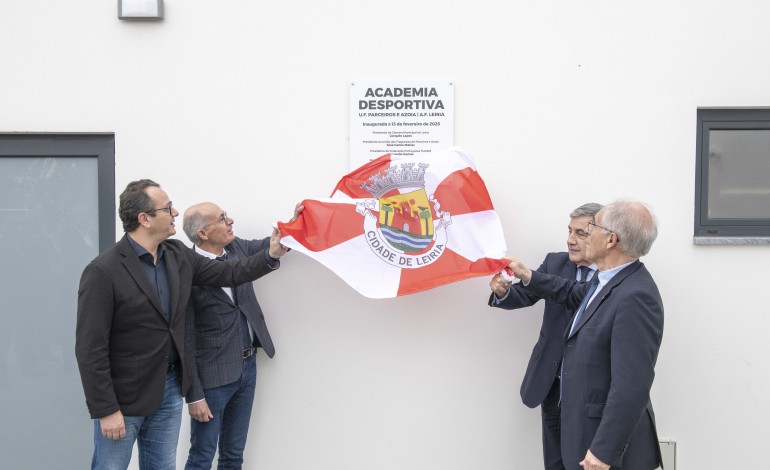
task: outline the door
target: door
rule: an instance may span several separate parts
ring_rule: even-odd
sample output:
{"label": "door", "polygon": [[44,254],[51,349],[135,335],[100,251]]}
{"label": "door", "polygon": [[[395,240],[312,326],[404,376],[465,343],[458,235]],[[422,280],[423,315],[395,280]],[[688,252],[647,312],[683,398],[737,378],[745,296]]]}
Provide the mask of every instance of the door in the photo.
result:
{"label": "door", "polygon": [[4,414],[0,452],[3,468],[89,468],[92,450],[92,424],[87,411],[74,355],[77,291],[80,274],[85,265],[102,250],[115,242],[114,135],[0,134],[0,254],[0,298],[2,305],[0,313],[0,400]]}

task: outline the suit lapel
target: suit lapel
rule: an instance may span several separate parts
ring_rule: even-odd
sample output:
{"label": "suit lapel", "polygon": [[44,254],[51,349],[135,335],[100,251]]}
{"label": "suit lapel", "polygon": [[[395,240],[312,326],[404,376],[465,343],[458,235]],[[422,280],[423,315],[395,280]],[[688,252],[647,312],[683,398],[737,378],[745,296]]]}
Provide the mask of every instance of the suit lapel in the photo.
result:
{"label": "suit lapel", "polygon": [[[573,281],[577,279],[577,265],[569,260],[568,257],[561,270],[560,277]],[[571,326],[571,319],[574,313],[574,312],[567,308],[562,309],[566,318]]]}
{"label": "suit lapel", "polygon": [[[253,287],[252,282],[240,284],[237,288],[239,302],[243,302],[254,303],[246,308],[241,310],[245,315],[254,332],[259,343],[269,357],[273,357],[275,353],[275,348],[264,320],[261,309],[257,300],[253,294]],[[249,255],[238,243],[234,242],[226,247],[230,259],[237,260],[247,258]],[[252,292],[248,295],[245,294],[249,288]]]}
{"label": "suit lapel", "polygon": [[[232,262],[232,261],[236,261],[241,259],[241,255],[234,249],[231,242],[231,244],[226,246],[225,250],[227,254],[227,259]],[[244,298],[240,290],[240,286],[236,286],[231,288],[235,294],[240,303]],[[229,303],[234,304],[232,300],[228,298]],[[224,297],[227,297],[226,293]]]}
{"label": "suit lapel", "polygon": [[[221,287],[202,286],[210,295],[230,305],[236,306],[234,302]],[[232,257],[233,256],[231,251],[227,251],[228,259],[237,259]],[[193,246],[192,251],[196,250]]]}
{"label": "suit lapel", "polygon": [[561,271],[560,276],[566,279],[573,280],[577,280],[577,266],[574,262],[573,264],[568,258],[563,266]]}
{"label": "suit lapel", "polygon": [[125,237],[119,242],[123,265],[137,285],[150,301],[160,316],[165,319],[157,293],[145,275],[141,262],[128,241]]}
{"label": "suit lapel", "polygon": [[[232,261],[239,260],[248,256],[240,252],[236,247],[234,243],[232,243],[225,248],[228,254],[228,259]],[[246,297],[242,290],[243,289],[253,289],[251,283],[245,283],[233,288],[236,291],[239,302],[245,301]],[[241,309],[241,311],[246,317],[249,323],[257,333],[257,318],[250,314],[251,309],[247,308],[248,309]]]}
{"label": "suit lapel", "polygon": [[174,318],[174,314],[177,310],[179,304],[180,286],[180,281],[178,263],[175,254],[168,249],[165,249],[164,255],[168,280],[169,282],[170,302],[169,323],[173,323]]}
{"label": "suit lapel", "polygon": [[234,306],[234,302],[221,287],[206,287],[206,288],[212,296],[217,298],[229,304]]}
{"label": "suit lapel", "polygon": [[[619,272],[604,286],[586,308],[578,323],[568,337],[568,339],[575,335],[588,321],[596,312],[603,302],[606,297],[610,295],[611,291],[625,279],[629,275],[637,270],[641,266],[641,262],[637,260]],[[593,275],[598,275],[598,272]]]}

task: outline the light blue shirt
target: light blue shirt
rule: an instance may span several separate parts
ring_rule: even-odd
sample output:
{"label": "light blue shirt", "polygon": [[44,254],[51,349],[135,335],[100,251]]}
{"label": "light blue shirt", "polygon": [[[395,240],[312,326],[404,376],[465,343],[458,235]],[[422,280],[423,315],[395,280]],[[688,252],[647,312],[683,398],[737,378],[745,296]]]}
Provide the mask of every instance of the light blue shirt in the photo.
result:
{"label": "light blue shirt", "polygon": [[603,288],[616,274],[626,267],[634,262],[635,260],[605,271],[598,271],[598,284],[597,288],[592,296],[589,300],[588,305],[592,301]]}
{"label": "light blue shirt", "polygon": [[[588,301],[586,305],[585,310],[587,310],[589,305],[596,297],[606,284],[619,272],[624,268],[634,262],[634,260],[611,269],[604,271],[598,271],[598,284],[596,289]],[[576,315],[570,328],[570,334],[574,330],[575,322],[579,317]]]}

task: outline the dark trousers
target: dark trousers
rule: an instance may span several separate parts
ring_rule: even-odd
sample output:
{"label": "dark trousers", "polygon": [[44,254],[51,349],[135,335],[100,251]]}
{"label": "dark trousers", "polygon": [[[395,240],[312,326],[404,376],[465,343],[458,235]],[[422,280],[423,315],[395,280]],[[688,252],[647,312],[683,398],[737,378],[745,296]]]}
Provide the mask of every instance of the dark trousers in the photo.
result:
{"label": "dark trousers", "polygon": [[543,451],[544,465],[545,470],[565,470],[561,455],[560,422],[560,409],[559,405],[560,387],[560,380],[556,378],[549,392],[541,406]]}

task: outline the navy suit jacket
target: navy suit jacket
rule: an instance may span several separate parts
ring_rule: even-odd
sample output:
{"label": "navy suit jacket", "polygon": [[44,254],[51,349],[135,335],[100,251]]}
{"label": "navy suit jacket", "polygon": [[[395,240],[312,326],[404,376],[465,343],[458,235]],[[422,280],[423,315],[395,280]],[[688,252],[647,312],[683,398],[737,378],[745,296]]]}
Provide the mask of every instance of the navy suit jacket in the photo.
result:
{"label": "navy suit jacket", "polygon": [[125,237],[91,261],[83,271],[79,287],[75,350],[88,409],[92,418],[101,418],[120,410],[125,416],[149,416],[158,409],[162,401],[168,366],[168,342],[173,340],[180,354],[182,394],[186,393],[192,381],[188,338],[192,338],[193,324],[188,307],[192,285],[236,286],[252,280],[272,270],[262,255],[253,256],[236,263],[221,263],[195,253],[178,240],[163,241],[171,301],[169,321],[164,317],[155,288],[148,279],[133,248]]}
{"label": "navy suit jacket", "polygon": [[[240,379],[243,368],[243,344],[241,329],[241,312],[245,314],[254,331],[259,344],[269,357],[273,357],[275,350],[272,340],[267,328],[262,310],[256,298],[252,284],[249,282],[235,287],[238,306],[220,287],[200,286],[193,287],[191,297],[191,306],[194,311],[195,325],[195,357],[197,366],[192,372],[192,386],[187,396],[188,403],[205,398],[203,390],[230,384]],[[259,240],[245,240],[238,238],[225,247],[228,261],[241,260],[257,253],[264,257],[270,241],[270,237]],[[273,271],[267,271],[262,274],[267,274]]]}
{"label": "navy suit jacket", "polygon": [[[544,401],[556,378],[563,355],[564,347],[564,333],[572,314],[572,310],[556,302],[546,301],[544,310],[542,323],[538,340],[534,347],[521,385],[520,392],[523,403],[530,408],[534,408],[538,406]],[[537,271],[558,276],[567,279],[576,279],[577,265],[569,260],[569,255],[565,252],[547,254]],[[497,305],[494,292],[490,295],[489,302],[490,306],[506,309],[516,309],[530,306],[540,301],[541,297],[529,291],[520,284],[513,284],[506,298]]]}
{"label": "navy suit jacket", "polygon": [[[654,415],[649,395],[663,332],[663,305],[657,286],[644,265],[637,260],[620,271],[598,293],[588,306],[571,334],[566,332],[562,377],[561,424],[563,461],[568,470],[577,470],[588,449],[599,459],[615,468],[631,470],[651,470],[659,466],[661,459]],[[563,303],[570,308],[577,309],[590,285],[534,271],[527,289],[548,300]]]}

